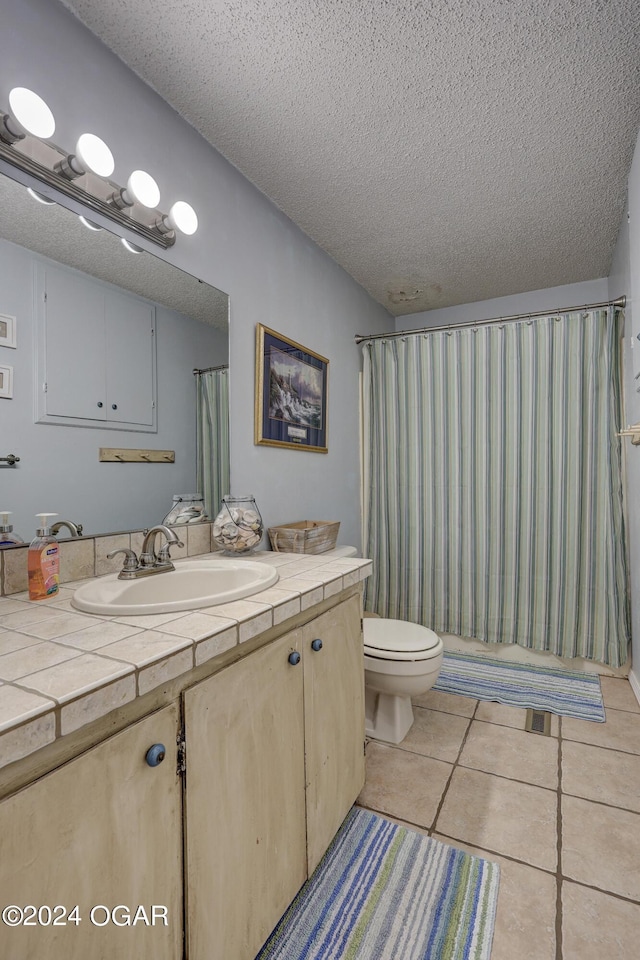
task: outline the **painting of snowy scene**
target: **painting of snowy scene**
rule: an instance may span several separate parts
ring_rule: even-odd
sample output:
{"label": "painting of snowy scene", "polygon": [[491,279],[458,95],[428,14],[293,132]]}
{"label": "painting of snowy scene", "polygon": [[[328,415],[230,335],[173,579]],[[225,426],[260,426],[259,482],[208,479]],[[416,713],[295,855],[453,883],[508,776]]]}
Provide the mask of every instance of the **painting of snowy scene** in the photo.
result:
{"label": "painting of snowy scene", "polygon": [[327,453],[326,436],[326,417],[328,360],[258,323],[257,327],[256,410],[256,433],[255,442]]}

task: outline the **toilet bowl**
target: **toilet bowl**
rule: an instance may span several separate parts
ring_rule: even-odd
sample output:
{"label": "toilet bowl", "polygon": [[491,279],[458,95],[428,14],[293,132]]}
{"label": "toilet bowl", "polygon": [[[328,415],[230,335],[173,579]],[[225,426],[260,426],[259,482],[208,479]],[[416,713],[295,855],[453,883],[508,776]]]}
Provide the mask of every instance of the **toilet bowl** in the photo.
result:
{"label": "toilet bowl", "polygon": [[433,631],[423,626],[405,621],[380,618],[365,618],[363,622],[365,677],[365,733],[370,738],[396,744],[402,741],[411,728],[414,718],[411,698],[426,693],[436,682],[443,660],[443,642]]}

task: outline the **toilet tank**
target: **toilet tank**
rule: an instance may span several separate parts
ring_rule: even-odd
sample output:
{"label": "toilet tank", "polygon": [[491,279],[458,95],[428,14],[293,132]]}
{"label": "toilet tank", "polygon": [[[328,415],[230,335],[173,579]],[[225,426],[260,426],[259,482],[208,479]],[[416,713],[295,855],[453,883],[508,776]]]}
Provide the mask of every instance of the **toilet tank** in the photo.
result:
{"label": "toilet tank", "polygon": [[325,552],[320,556],[330,558],[353,557],[359,556],[356,547],[348,545],[341,545],[343,546],[338,546],[332,550]]}

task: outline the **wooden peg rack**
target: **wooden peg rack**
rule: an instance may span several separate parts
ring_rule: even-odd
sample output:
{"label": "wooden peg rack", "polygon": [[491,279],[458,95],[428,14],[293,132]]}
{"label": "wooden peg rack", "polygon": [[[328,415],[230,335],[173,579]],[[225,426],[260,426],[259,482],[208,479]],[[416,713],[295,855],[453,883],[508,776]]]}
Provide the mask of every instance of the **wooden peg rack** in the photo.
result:
{"label": "wooden peg rack", "polygon": [[106,462],[137,463],[175,463],[175,450],[141,449],[110,448],[99,448],[99,462]]}

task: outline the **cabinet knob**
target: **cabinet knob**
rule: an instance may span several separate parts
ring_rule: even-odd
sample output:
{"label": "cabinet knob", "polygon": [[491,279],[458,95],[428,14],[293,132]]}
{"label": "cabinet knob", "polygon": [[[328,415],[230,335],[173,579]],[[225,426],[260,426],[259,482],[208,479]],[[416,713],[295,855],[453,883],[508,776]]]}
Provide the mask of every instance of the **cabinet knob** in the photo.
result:
{"label": "cabinet knob", "polygon": [[311,646],[311,647],[314,652],[318,652],[322,649],[323,643],[321,639],[317,638],[312,641]]}
{"label": "cabinet knob", "polygon": [[145,756],[145,760],[149,766],[154,767],[158,766],[165,759],[166,749],[163,744],[158,743],[151,746],[148,750]]}
{"label": "cabinet knob", "polygon": [[289,655],[288,660],[289,664],[296,666],[300,661],[301,657],[299,651],[294,651]]}
{"label": "cabinet knob", "polygon": [[102,408],[103,406],[103,402],[100,401],[96,403],[98,408]]}
{"label": "cabinet knob", "polygon": [[117,410],[117,404],[112,404],[112,410]]}

